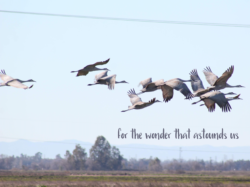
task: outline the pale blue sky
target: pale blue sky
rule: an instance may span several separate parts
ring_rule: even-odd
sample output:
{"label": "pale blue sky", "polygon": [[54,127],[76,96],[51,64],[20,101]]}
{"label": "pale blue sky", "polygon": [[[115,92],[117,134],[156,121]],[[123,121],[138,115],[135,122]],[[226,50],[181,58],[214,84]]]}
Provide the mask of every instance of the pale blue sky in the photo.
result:
{"label": "pale blue sky", "polygon": [[[0,123],[0,141],[10,141],[1,137],[6,137],[53,141],[73,139],[94,143],[97,136],[104,135],[111,144],[129,144],[133,143],[172,146],[189,146],[202,145],[225,146],[250,146],[249,109],[249,94],[250,28],[244,28],[202,26],[131,22],[40,16],[18,14],[0,13],[0,69],[5,69],[7,74],[13,77],[23,79],[33,79],[37,81],[32,89],[26,90],[7,87],[1,87]],[[159,20],[243,24],[250,24],[250,1],[214,1],[172,1],[162,0],[154,1],[138,0],[134,1],[96,0],[89,1],[81,0],[31,0],[0,0],[0,10],[7,10],[61,14]],[[174,92],[174,98],[168,103],[159,103],[142,110],[135,110],[124,113],[119,112],[131,105],[127,91],[133,87],[137,92],[142,88],[136,87],[140,81],[149,77],[155,80],[161,79],[168,80],[174,78],[189,79],[189,72],[195,67],[203,81],[204,87],[209,86],[202,71],[207,65],[219,76],[231,65],[235,65],[235,72],[228,82],[231,86],[241,84],[247,88],[226,89],[222,92],[232,92],[241,93],[244,100],[231,102],[232,109],[231,113],[223,113],[217,105],[215,113],[209,113],[206,108],[190,105],[199,98],[187,102],[179,92]],[[116,137],[118,128],[127,133],[133,128],[142,133],[161,132],[163,128],[173,134],[174,128],[179,128],[182,133],[190,127],[192,133],[201,131],[204,127],[208,132],[220,132],[222,127],[226,133],[234,132],[239,134],[240,140],[175,140],[173,135],[170,140],[133,140],[130,136],[126,139],[121,140]],[[87,84],[92,83],[97,72],[90,73],[85,77],[77,77],[69,71],[81,69],[86,65],[106,59],[111,59],[107,65],[101,67],[110,69],[109,75],[117,74],[117,81],[126,80],[129,84],[116,85],[115,90],[111,91],[104,86],[98,86],[88,87]],[[140,95],[143,101],[147,101],[155,97],[162,101],[162,91],[157,91]]]}

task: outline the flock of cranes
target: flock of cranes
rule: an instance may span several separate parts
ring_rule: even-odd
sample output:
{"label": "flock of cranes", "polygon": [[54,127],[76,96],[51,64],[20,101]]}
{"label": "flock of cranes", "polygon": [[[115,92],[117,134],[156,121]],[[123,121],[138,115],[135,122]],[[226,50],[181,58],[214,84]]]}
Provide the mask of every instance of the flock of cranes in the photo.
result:
{"label": "flock of cranes", "polygon": [[[136,93],[134,89],[128,90],[128,95],[133,106],[129,106],[127,110],[121,111],[124,112],[135,109],[142,109],[160,101],[154,98],[147,102],[143,102],[138,95],[147,92],[152,92],[158,90],[162,90],[163,100],[165,102],[169,102],[173,98],[174,94],[174,90],[179,91],[185,96],[185,99],[191,99],[194,97],[200,97],[199,101],[192,103],[192,105],[202,101],[205,103],[199,106],[206,106],[209,112],[215,111],[215,103],[221,108],[223,112],[227,112],[231,110],[231,105],[230,107],[229,101],[242,99],[237,94],[230,92],[225,94],[219,91],[217,91],[225,88],[240,87],[244,87],[240,85],[232,86],[227,83],[228,79],[232,76],[234,70],[234,66],[231,66],[219,77],[215,75],[212,71],[210,67],[206,67],[203,72],[210,86],[205,89],[196,69],[192,70],[190,73],[190,80],[184,80],[179,78],[175,78],[164,82],[163,79],[153,82],[152,83],[152,78],[145,79],[138,84],[143,87],[140,93]],[[94,71],[105,70],[95,76],[95,80],[94,84],[88,84],[88,86],[97,85],[107,85],[110,90],[114,89],[115,84],[122,83],[128,83],[125,81],[116,81],[116,74],[108,76],[108,69],[106,68],[101,69],[96,67],[98,65],[103,65],[108,63],[110,59],[106,59],[108,60],[98,62],[88,65],[81,69],[76,71],[71,71],[71,73],[77,72],[77,76],[86,76],[90,72]],[[33,87],[33,84],[29,87],[22,83],[29,82],[35,82],[34,80],[30,79],[26,81],[23,81],[19,79],[15,79],[11,77],[6,74],[5,70],[1,70],[0,77],[3,81],[0,86],[10,86],[25,89],[29,89]],[[193,94],[189,89],[185,82],[191,82]],[[232,97],[225,97],[225,95],[236,95],[238,96]]]}

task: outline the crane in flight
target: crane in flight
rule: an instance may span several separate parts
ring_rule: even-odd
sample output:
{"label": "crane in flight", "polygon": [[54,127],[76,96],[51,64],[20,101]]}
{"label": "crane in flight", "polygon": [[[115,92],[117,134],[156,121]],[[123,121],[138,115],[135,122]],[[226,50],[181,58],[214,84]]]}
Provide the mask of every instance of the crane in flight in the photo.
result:
{"label": "crane in flight", "polygon": [[108,63],[110,59],[108,59],[104,61],[97,62],[93,64],[88,65],[81,69],[76,71],[71,71],[71,73],[78,72],[76,76],[86,76],[89,72],[94,71],[102,70],[106,70],[110,71],[106,68],[101,69],[96,67],[98,65],[103,65]]}
{"label": "crane in flight", "polygon": [[100,73],[95,76],[95,80],[94,84],[88,84],[88,86],[99,85],[97,84],[103,85],[107,85],[110,90],[114,89],[115,85],[115,84],[124,83],[129,83],[124,80],[122,81],[116,81],[116,74],[109,76],[107,74],[108,70],[105,71]]}
{"label": "crane in flight", "polygon": [[37,82],[31,79],[24,81],[25,80],[15,79],[11,77],[6,74],[5,70],[1,70],[0,74],[0,78],[1,78],[3,82],[1,84],[0,82],[0,86],[11,86],[16,88],[29,89],[33,87],[33,85],[32,85],[29,87],[23,84],[23,83],[28,82]]}
{"label": "crane in flight", "polygon": [[[200,106],[204,106],[205,105],[208,109],[209,112],[211,112],[215,111],[215,102],[212,100],[207,98],[203,100],[204,102],[205,103],[200,105]],[[229,101],[236,100],[238,99],[241,100],[243,99],[239,98],[240,94],[234,97],[227,97],[225,98]]]}
{"label": "crane in flight", "polygon": [[161,102],[158,100],[155,99],[157,98],[154,98],[147,102],[143,102],[140,97],[139,98],[137,94],[136,94],[134,89],[132,89],[128,91],[128,95],[130,98],[130,100],[132,104],[132,106],[130,106],[129,105],[128,110],[124,110],[120,112],[124,112],[135,109],[137,110],[138,109],[142,109],[152,105],[153,104],[157,102]]}
{"label": "crane in flight", "polygon": [[230,111],[232,108],[228,101],[239,99],[242,99],[238,97],[241,95],[238,95],[234,97],[230,97],[226,98],[225,95],[236,95],[236,94],[232,92],[226,93],[226,94],[219,91],[215,91],[213,92],[209,92],[200,96],[200,100],[196,102],[195,102],[191,104],[196,104],[200,102],[200,101],[204,101],[204,102],[207,107],[209,112],[213,112],[215,109],[215,102],[222,110],[222,112],[230,112]]}

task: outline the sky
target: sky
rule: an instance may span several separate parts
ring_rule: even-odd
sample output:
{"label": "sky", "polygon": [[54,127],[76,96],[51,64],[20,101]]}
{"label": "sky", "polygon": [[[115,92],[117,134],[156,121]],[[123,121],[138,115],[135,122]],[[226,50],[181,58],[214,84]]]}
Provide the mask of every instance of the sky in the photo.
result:
{"label": "sky", "polygon": [[[24,80],[31,79],[36,81],[32,89],[26,90],[9,87],[0,87],[1,102],[0,107],[0,141],[12,141],[19,139],[51,141],[76,140],[93,143],[99,135],[104,135],[112,145],[133,144],[143,144],[165,146],[195,146],[204,145],[236,147],[243,146],[250,146],[249,107],[250,102],[249,97],[250,39],[250,28],[209,26],[199,25],[183,25],[160,23],[117,21],[31,15],[6,13],[0,12],[0,69],[4,69],[8,75]],[[174,1],[164,0],[133,0],[122,1],[108,0],[104,1],[98,0],[87,1],[83,0],[56,0],[52,1],[44,0],[0,0],[0,10],[89,16],[176,21],[234,24],[250,24],[249,1],[216,0],[204,1],[193,0],[189,1],[181,0]],[[232,111],[224,114],[217,105],[214,113],[208,112],[206,107],[190,104],[200,98],[195,98],[191,101],[185,100],[183,95],[175,90],[173,100],[167,103],[157,103],[142,110],[134,110],[124,113],[120,112],[132,104],[126,92],[133,88],[138,92],[142,89],[138,85],[140,81],[150,77],[155,81],[160,79],[169,80],[175,78],[188,80],[190,71],[196,68],[205,87],[209,86],[202,71],[206,66],[210,66],[213,72],[219,76],[232,65],[236,68],[228,83],[232,85],[242,85],[246,88],[227,88],[221,91],[227,93],[232,91],[241,95],[242,100],[231,102]],[[109,63],[98,68],[110,68],[109,75],[116,74],[117,81],[125,80],[130,84],[117,84],[111,92],[106,86],[100,85],[88,87],[87,84],[93,83],[95,75],[102,71],[91,72],[86,76],[77,77],[71,71],[80,69],[89,64],[109,59]],[[208,139],[193,139],[194,133],[200,133],[204,129],[209,133],[219,133],[223,130],[228,135],[227,139],[212,140]],[[145,133],[160,133],[164,130],[171,134],[170,139],[145,139]],[[143,101],[148,101],[155,97],[162,102],[162,94],[160,90],[154,92],[146,93],[139,95]],[[184,133],[190,128],[191,134],[191,139],[175,139],[174,129]],[[131,129],[136,129],[136,133],[142,133],[142,139],[132,139],[131,134]],[[118,131],[119,127],[122,133],[128,133],[127,138],[118,138]],[[238,133],[239,139],[230,139],[230,133]],[[192,85],[187,83],[190,90]]]}

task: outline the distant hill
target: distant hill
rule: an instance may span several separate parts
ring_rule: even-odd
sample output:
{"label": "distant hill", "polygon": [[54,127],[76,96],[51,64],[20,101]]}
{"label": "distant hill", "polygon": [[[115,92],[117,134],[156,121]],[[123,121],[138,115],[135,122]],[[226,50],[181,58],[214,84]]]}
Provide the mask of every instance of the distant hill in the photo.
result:
{"label": "distant hill", "polygon": [[[19,140],[14,142],[0,142],[0,154],[9,155],[20,156],[20,154],[23,154],[31,156],[38,152],[41,152],[45,158],[55,158],[56,154],[60,154],[63,158],[67,149],[72,152],[76,144],[80,144],[84,148],[85,148],[88,154],[93,144],[88,142],[84,142],[76,140],[68,140],[56,142],[33,142],[25,140]],[[232,159],[237,160],[241,159],[250,160],[250,147],[216,147],[205,145],[203,146],[187,146],[181,148],[181,158],[186,160],[193,159],[191,160],[200,159],[208,160],[210,159],[219,161]],[[180,147],[175,146],[171,147],[148,145],[137,144],[117,145],[111,145],[119,148],[122,155],[127,159],[134,158],[138,159],[142,158],[157,157],[163,160],[175,159],[179,159],[180,155]]]}

